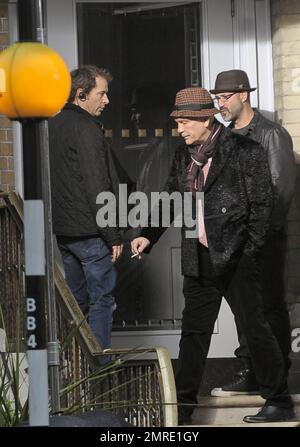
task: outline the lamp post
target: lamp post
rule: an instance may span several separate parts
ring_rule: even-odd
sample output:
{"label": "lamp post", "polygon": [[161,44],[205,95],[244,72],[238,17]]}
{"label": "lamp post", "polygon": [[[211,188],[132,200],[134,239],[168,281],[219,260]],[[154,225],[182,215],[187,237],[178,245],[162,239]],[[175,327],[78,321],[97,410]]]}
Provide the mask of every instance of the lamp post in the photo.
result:
{"label": "lamp post", "polygon": [[[55,296],[54,273],[54,251],[53,246],[52,223],[51,195],[50,188],[50,167],[49,156],[48,133],[48,124],[45,119],[39,126],[40,131],[37,138],[40,142],[41,150],[41,171],[42,193],[44,208],[45,240],[46,272],[45,283],[47,302],[48,355],[49,377],[49,390],[52,413],[60,413],[60,379],[59,342],[57,338],[56,305]],[[18,3],[19,35],[20,41],[38,41],[45,44],[46,35],[46,31],[44,23],[44,6],[45,0],[20,0]],[[23,141],[26,141],[26,132],[23,125]]]}
{"label": "lamp post", "polygon": [[47,263],[45,253],[45,230],[42,174],[43,170],[42,149],[47,142],[45,138],[45,120],[59,111],[66,101],[70,90],[70,77],[69,72],[62,58],[54,51],[45,45],[37,42],[25,42],[14,44],[0,54],[0,72],[1,76],[0,89],[0,109],[9,119],[17,119],[22,123],[23,133],[24,193],[24,228],[27,324],[27,342],[29,373],[29,424],[34,426],[49,425],[48,394],[48,374],[45,308],[45,279]]}

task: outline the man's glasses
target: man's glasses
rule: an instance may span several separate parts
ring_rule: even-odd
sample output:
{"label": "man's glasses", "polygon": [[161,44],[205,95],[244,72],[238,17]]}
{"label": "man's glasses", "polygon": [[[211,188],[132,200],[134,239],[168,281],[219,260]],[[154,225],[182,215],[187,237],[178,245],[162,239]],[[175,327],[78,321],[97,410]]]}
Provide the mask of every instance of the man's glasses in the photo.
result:
{"label": "man's glasses", "polygon": [[231,97],[237,93],[238,92],[235,92],[230,94],[224,95],[218,95],[214,97],[214,101],[216,101],[218,103],[223,102],[221,103],[226,103]]}

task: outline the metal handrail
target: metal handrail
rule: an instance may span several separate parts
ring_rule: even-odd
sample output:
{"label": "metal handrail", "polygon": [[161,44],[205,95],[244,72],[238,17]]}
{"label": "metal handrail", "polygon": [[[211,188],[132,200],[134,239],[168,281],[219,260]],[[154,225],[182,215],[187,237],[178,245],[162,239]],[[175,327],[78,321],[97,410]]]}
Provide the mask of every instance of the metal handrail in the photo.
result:
{"label": "metal handrail", "polygon": [[[167,349],[163,347],[139,347],[135,349],[114,349],[102,350],[88,324],[69,288],[65,281],[60,265],[56,262],[54,268],[55,287],[57,306],[57,319],[59,331],[59,339],[70,332],[70,327],[76,328],[68,346],[61,351],[61,382],[63,386],[73,383],[79,383],[69,395],[64,398],[65,408],[73,406],[75,401],[81,401],[83,408],[97,407],[108,408],[114,410],[135,425],[144,426],[148,424],[156,426],[177,426],[177,409],[175,383],[171,361]],[[6,208],[5,212],[6,226],[16,227],[11,234],[18,234],[18,245],[23,244],[23,206],[22,199],[14,193],[6,194],[0,192],[0,199],[5,200],[2,209]],[[115,359],[120,359],[120,366],[112,369],[112,373],[107,375],[106,379],[100,378],[97,386],[87,385],[85,379],[91,371],[99,368],[98,357],[104,354],[109,354]],[[101,397],[97,397],[97,393],[100,388],[105,390],[103,395],[108,396],[104,404]],[[24,271],[23,255],[19,258],[21,265],[17,267],[20,271]],[[119,401],[123,400],[125,395],[129,401],[120,407]],[[150,360],[145,358],[145,354],[150,352],[155,359]],[[24,284],[17,285],[19,292],[24,290]],[[13,248],[14,242],[10,241],[12,247],[6,247],[7,250]],[[23,276],[18,279],[21,283],[25,281]],[[5,318],[10,319],[10,314],[6,312]],[[3,239],[1,243],[2,247],[7,243]],[[0,305],[4,298],[0,297]],[[23,314],[25,319],[25,312],[23,308]],[[9,338],[13,334],[7,334]]]}

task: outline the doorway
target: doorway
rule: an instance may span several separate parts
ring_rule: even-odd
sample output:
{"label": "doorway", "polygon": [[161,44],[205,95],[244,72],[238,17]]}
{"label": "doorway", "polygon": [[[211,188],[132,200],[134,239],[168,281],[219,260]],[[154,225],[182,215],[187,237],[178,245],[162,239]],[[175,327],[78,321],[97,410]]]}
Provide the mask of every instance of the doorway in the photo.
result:
{"label": "doorway", "polygon": [[[110,140],[114,152],[131,178],[137,185],[137,189],[149,195],[151,191],[161,191],[166,180],[174,153],[180,141],[177,134],[175,123],[169,116],[173,106],[176,92],[186,86],[201,86],[200,45],[201,2],[193,3],[81,3],[77,4],[79,64],[93,64],[110,69],[114,77],[109,90],[110,103],[102,117],[107,136]],[[129,242],[134,232],[128,232],[125,252],[118,265],[118,282],[115,294],[118,308],[114,316],[114,330],[165,330],[180,329],[181,315],[183,307],[182,280],[180,269],[180,229],[171,227],[165,233],[149,255],[145,255],[142,263],[130,257]]]}

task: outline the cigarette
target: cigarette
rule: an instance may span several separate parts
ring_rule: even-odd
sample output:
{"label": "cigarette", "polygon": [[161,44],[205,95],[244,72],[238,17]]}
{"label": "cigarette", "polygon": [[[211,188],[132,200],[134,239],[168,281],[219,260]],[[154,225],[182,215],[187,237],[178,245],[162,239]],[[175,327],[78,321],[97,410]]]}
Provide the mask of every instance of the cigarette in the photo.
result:
{"label": "cigarette", "polygon": [[141,253],[137,253],[135,254],[134,254],[130,257],[133,258],[139,255]]}

